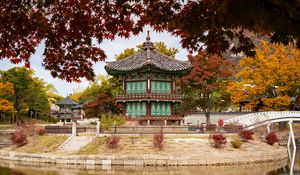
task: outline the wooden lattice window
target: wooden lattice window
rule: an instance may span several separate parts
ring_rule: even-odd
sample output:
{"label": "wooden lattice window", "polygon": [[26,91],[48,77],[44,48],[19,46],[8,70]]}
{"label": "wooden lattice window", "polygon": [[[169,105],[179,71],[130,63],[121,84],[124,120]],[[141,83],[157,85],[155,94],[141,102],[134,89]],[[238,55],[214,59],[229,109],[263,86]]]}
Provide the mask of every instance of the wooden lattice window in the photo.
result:
{"label": "wooden lattice window", "polygon": [[171,92],[171,82],[154,81],[151,81],[151,92],[153,93],[157,93],[170,94]]}
{"label": "wooden lattice window", "polygon": [[135,81],[133,82],[126,82],[126,92],[127,94],[131,94],[146,93],[146,81]]}
{"label": "wooden lattice window", "polygon": [[151,115],[154,116],[170,116],[171,114],[171,103],[167,102],[152,102],[151,105]]}
{"label": "wooden lattice window", "polygon": [[127,103],[126,104],[126,112],[129,117],[134,118],[137,116],[145,116],[146,114],[146,102],[129,102]]}

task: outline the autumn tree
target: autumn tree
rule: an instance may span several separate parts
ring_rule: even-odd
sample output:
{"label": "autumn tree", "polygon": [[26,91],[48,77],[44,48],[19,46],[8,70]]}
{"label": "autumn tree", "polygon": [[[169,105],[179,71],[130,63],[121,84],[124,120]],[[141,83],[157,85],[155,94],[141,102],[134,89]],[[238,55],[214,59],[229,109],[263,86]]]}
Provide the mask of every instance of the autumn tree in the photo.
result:
{"label": "autumn tree", "polygon": [[265,110],[287,110],[289,107],[291,97],[295,97],[299,96],[300,82],[300,51],[292,45],[287,46],[275,44],[271,44],[263,40],[260,45],[256,50],[256,57],[244,57],[240,62],[238,66],[239,71],[236,75],[236,81],[232,81],[227,91],[231,92],[231,98],[233,103],[237,104],[243,100],[249,101],[247,107],[257,111],[259,104]]}
{"label": "autumn tree", "polygon": [[20,119],[20,117],[26,117],[31,116],[30,111],[33,111],[35,116],[39,115],[40,118],[43,115],[49,115],[50,107],[49,101],[49,97],[47,94],[46,82],[38,78],[33,76],[34,74],[33,70],[29,70],[24,67],[16,67],[5,71],[0,71],[1,78],[1,82],[8,82],[12,83],[14,92],[13,99],[14,108],[16,111],[16,120]]}
{"label": "autumn tree", "polygon": [[79,102],[84,104],[83,108],[85,112],[85,114],[87,118],[96,117],[100,117],[101,114],[106,113],[110,111],[117,114],[121,112],[117,105],[116,105],[114,97],[115,97],[116,93],[117,93],[121,92],[122,88],[122,86],[116,77],[114,77],[106,75],[99,75],[94,82],[91,82],[89,86],[82,90],[76,91],[74,91],[70,97],[75,100],[79,101]]}
{"label": "autumn tree", "polygon": [[114,114],[118,114],[122,112],[120,108],[117,105],[114,98],[116,94],[116,93],[121,92],[122,87],[120,83],[117,78],[111,76],[107,76],[99,75],[98,79],[100,83],[96,98],[93,100],[85,104],[83,109],[85,110],[86,117],[90,118],[93,117],[101,117],[101,115],[110,112]]}
{"label": "autumn tree", "polygon": [[190,73],[183,77],[178,80],[179,87],[184,99],[187,99],[187,104],[182,105],[190,105],[188,109],[193,109],[200,108],[204,111],[206,118],[207,124],[210,124],[210,114],[213,109],[222,106],[222,102],[225,101],[227,96],[221,94],[225,93],[222,91],[227,82],[227,79],[231,76],[232,72],[232,68],[233,64],[229,61],[215,55],[210,56],[210,55],[204,52],[199,52],[196,56],[189,55],[188,58],[193,67]]}
{"label": "autumn tree", "polygon": [[[95,77],[92,68],[92,63],[105,60],[106,56],[100,44],[106,39],[114,40],[117,36],[128,38],[131,34],[135,35],[142,31],[145,25],[150,25],[157,31],[167,31],[180,38],[183,47],[197,52],[204,49],[211,54],[220,54],[228,50],[234,53],[242,52],[248,55],[253,55],[254,45],[249,37],[245,34],[245,30],[255,33],[269,34],[272,42],[280,42],[284,44],[294,41],[299,49],[300,45],[300,11],[300,3],[296,1],[289,1],[279,0],[275,1],[265,0],[256,1],[252,0],[245,1],[233,0],[216,1],[212,0],[193,1],[171,0],[153,0],[137,1],[133,0],[99,1],[70,0],[60,1],[38,0],[27,1],[23,0],[16,1],[8,0],[1,0],[0,5],[0,33],[1,37],[0,44],[0,58],[8,59],[13,63],[25,62],[26,66],[30,65],[29,57],[35,53],[37,46],[45,40],[45,46],[43,62],[44,67],[51,72],[52,76],[71,81],[79,81],[81,76],[91,80]],[[230,44],[232,40],[238,40],[234,46]],[[100,43],[96,46],[95,42]]]}
{"label": "autumn tree", "polygon": [[108,113],[110,112],[116,114],[117,114],[121,113],[121,111],[115,102],[115,101],[114,97],[101,89],[100,89],[97,96],[95,100],[92,101],[85,104],[83,108],[85,112],[86,117],[89,118],[93,118],[95,117],[100,118],[102,114]]}
{"label": "autumn tree", "polygon": [[13,99],[14,93],[13,84],[9,82],[5,82],[5,83],[0,82],[0,122],[3,122],[4,120],[4,115],[8,115],[7,114],[11,116],[14,112],[15,114],[15,109],[13,103]]}
{"label": "autumn tree", "polygon": [[74,100],[80,102],[78,103],[83,103],[95,100],[99,92],[100,88],[100,83],[99,85],[97,81],[89,84],[89,86],[83,89],[78,89],[73,91],[73,93],[69,96]]}
{"label": "autumn tree", "polygon": [[58,92],[57,89],[52,85],[54,84],[48,83],[45,82],[44,85],[46,92],[49,103],[52,103],[53,104],[59,101],[63,100],[63,97],[59,95],[58,96]]}

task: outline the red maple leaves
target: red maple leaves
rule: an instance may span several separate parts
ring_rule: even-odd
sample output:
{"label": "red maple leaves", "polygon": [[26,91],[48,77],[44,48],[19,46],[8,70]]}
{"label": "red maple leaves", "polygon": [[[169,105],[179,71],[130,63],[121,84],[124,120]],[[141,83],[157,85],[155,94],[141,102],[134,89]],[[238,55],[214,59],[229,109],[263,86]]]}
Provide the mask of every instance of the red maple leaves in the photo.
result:
{"label": "red maple leaves", "polygon": [[208,53],[220,55],[228,50],[234,53],[243,52],[248,55],[253,55],[254,46],[250,38],[245,34],[244,29],[256,32],[272,33],[271,41],[287,43],[295,39],[300,48],[299,35],[300,26],[298,22],[296,11],[288,9],[300,6],[297,2],[281,4],[281,2],[264,2],[249,1],[245,2],[224,0],[223,2],[208,0],[183,2],[182,0],[146,0],[142,1],[132,0],[99,1],[93,0],[21,0],[17,1],[4,0],[0,2],[0,58],[7,58],[13,63],[25,62],[29,66],[29,57],[35,53],[37,46],[45,40],[45,46],[43,64],[52,75],[68,81],[79,81],[82,76],[90,80],[94,78],[92,63],[105,60],[106,56],[101,48],[95,45],[96,40],[99,44],[105,39],[114,39],[118,36],[125,37],[141,32],[145,25],[151,25],[155,30],[160,31],[166,30],[181,38],[182,47],[195,51],[206,49]]}

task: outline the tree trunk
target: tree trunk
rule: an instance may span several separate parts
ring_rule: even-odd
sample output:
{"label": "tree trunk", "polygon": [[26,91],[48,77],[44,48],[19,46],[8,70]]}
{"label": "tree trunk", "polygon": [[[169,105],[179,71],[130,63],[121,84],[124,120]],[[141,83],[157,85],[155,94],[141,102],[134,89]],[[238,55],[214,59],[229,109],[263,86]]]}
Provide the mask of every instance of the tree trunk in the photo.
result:
{"label": "tree trunk", "polygon": [[206,122],[207,125],[211,124],[210,119],[210,112],[205,112]]}

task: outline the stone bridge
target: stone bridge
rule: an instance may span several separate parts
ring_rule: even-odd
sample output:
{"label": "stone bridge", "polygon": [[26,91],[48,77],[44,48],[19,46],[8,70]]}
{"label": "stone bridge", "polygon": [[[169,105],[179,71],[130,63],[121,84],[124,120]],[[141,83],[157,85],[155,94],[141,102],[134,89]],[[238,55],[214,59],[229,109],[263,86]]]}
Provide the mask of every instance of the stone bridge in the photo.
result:
{"label": "stone bridge", "polygon": [[252,129],[260,126],[272,124],[271,123],[283,122],[300,121],[300,111],[272,111],[270,112],[260,112],[243,115],[233,118],[229,119],[224,121],[224,124],[230,124],[230,123],[242,125],[246,129]]}

